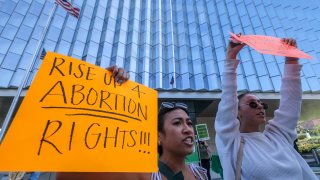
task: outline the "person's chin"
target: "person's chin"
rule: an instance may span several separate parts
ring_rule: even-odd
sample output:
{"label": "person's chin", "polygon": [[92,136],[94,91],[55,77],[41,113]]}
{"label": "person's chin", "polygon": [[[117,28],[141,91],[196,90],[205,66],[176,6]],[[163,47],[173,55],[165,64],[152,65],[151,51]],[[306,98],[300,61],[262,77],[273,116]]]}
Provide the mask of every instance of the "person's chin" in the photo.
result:
{"label": "person's chin", "polygon": [[186,149],[185,150],[185,154],[186,156],[192,154],[193,152],[193,148],[188,149],[190,148]]}
{"label": "person's chin", "polygon": [[259,119],[259,124],[262,125],[266,123],[266,119],[265,118],[263,119]]}

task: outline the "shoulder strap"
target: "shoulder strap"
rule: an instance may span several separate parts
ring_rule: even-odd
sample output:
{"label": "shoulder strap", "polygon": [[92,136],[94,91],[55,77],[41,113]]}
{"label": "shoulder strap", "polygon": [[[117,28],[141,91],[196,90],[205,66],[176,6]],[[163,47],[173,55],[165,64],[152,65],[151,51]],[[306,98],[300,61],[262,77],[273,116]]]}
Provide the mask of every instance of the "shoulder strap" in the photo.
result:
{"label": "shoulder strap", "polygon": [[236,169],[236,180],[240,180],[241,176],[241,167],[243,155],[243,150],[244,140],[242,136],[241,137],[240,142],[240,146],[237,154]]}
{"label": "shoulder strap", "polygon": [[181,171],[175,174],[174,173],[171,169],[170,167],[169,167],[164,163],[160,161],[158,161],[159,171],[169,180],[184,180],[184,179],[183,175]]}
{"label": "shoulder strap", "polygon": [[196,179],[201,180],[206,180],[208,179],[207,174],[207,170],[202,167],[195,164],[191,164],[193,163],[189,164],[188,165],[190,169],[191,169],[192,173],[196,178]]}

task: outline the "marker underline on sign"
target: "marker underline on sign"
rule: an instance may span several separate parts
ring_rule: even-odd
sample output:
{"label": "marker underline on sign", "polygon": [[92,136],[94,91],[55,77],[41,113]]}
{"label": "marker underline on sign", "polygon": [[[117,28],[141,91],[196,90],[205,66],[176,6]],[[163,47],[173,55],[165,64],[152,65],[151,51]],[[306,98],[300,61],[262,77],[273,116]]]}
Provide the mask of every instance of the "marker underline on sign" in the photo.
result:
{"label": "marker underline on sign", "polygon": [[[62,106],[44,106],[41,108],[48,109],[65,109],[82,110],[88,111],[99,112],[108,114],[112,114],[128,118],[139,121],[143,121],[142,120],[134,117],[121,114],[113,112],[106,111],[102,110],[99,110],[87,108],[68,107]],[[107,117],[113,119],[117,119],[119,120],[128,122],[129,121],[118,119],[119,118],[115,118],[107,116],[98,115],[90,114],[89,113],[86,115],[90,116],[105,117]],[[85,113],[78,113],[76,114],[65,114],[68,115],[85,115]]]}

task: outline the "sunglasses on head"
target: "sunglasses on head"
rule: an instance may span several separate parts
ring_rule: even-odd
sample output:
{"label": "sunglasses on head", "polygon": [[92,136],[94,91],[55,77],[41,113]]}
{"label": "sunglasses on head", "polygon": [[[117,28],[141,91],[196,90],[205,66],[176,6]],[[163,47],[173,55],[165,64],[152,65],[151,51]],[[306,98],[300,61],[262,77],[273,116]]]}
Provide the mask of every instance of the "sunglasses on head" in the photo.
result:
{"label": "sunglasses on head", "polygon": [[159,112],[160,111],[165,109],[169,109],[180,108],[185,110],[188,111],[188,106],[186,104],[182,103],[167,102],[163,102],[160,106]]}
{"label": "sunglasses on head", "polygon": [[[258,107],[258,104],[257,102],[253,102],[255,101],[245,104],[242,105],[249,105],[250,108],[255,109]],[[264,103],[259,103],[260,104],[262,105],[262,108],[266,110],[267,108],[268,110],[268,104]]]}

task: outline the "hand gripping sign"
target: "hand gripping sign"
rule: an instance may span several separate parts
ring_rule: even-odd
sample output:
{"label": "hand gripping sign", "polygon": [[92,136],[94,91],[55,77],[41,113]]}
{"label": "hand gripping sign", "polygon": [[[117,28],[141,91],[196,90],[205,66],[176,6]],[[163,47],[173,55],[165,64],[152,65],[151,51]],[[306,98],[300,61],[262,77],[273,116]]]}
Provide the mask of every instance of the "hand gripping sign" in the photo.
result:
{"label": "hand gripping sign", "polygon": [[303,52],[297,48],[293,46],[290,46],[281,41],[281,39],[279,38],[269,36],[255,35],[241,35],[239,36],[230,32],[232,38],[238,41],[246,44],[254,49],[259,52],[265,54],[269,54],[282,56],[293,57],[309,59],[313,59],[311,58],[313,57]]}
{"label": "hand gripping sign", "polygon": [[0,146],[0,171],[48,171],[91,172],[157,172],[157,92],[140,84],[130,81],[121,85],[115,82],[110,72],[104,69],[70,57],[50,52],[46,56],[5,137]]}

